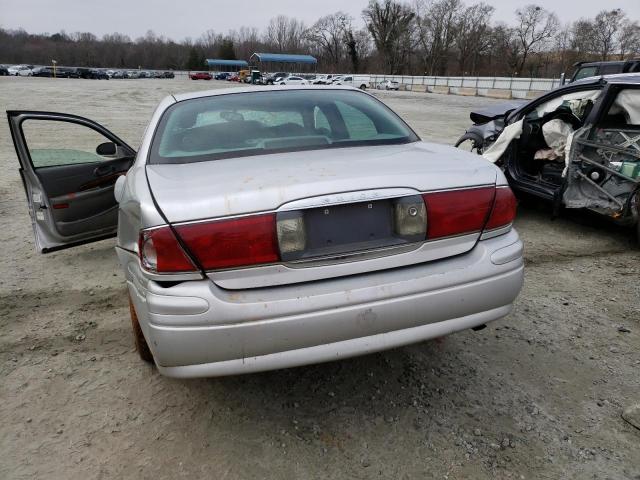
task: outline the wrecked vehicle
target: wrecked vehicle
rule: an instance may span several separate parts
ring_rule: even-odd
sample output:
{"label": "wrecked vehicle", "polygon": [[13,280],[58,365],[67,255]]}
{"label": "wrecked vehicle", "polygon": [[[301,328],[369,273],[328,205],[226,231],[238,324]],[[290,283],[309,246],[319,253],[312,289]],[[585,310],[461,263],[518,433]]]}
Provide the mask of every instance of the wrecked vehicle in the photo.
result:
{"label": "wrecked vehicle", "polygon": [[117,235],[116,250],[125,276],[135,341],[141,358],[155,362],[161,374],[177,377],[200,377],[252,372],[321,362],[388,349],[484,325],[508,314],[523,282],[522,243],[512,226],[516,201],[500,169],[478,157],[450,147],[422,142],[404,121],[375,97],[351,87],[298,87],[222,89],[167,97],[154,112],[138,153],[103,126],[82,117],[52,112],[8,111],[8,115],[38,249],[43,253]]}
{"label": "wrecked vehicle", "polygon": [[525,192],[553,202],[556,211],[560,208],[585,208],[606,216],[623,225],[635,226],[640,240],[640,225],[638,221],[640,174],[640,75],[629,74],[578,81],[562,87],[527,103],[511,103],[473,112],[469,115],[474,123],[457,142],[455,146],[478,153],[501,168],[514,190]]}

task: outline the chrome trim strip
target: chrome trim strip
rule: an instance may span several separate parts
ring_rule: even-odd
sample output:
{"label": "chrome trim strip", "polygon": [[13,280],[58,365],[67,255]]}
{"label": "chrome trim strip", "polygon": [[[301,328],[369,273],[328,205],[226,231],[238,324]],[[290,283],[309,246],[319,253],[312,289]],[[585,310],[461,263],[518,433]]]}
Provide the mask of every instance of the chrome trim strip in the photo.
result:
{"label": "chrome trim strip", "polygon": [[509,223],[508,225],[494,229],[484,231],[482,235],[480,236],[480,240],[484,240],[492,238],[508,233],[512,228],[513,223]]}
{"label": "chrome trim strip", "polygon": [[[115,247],[121,250],[136,258],[139,269],[143,276],[148,279],[158,281],[177,281],[200,280],[207,278],[199,272],[201,271],[193,272],[184,272],[164,273],[162,274],[150,272],[149,270],[145,269],[137,253],[119,246]],[[155,229],[159,227],[151,227]]]}

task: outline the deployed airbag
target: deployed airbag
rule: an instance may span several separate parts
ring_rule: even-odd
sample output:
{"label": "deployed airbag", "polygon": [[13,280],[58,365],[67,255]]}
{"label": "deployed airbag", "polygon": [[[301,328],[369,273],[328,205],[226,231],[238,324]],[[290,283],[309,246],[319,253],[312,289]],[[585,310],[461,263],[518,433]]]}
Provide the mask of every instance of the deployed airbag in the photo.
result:
{"label": "deployed airbag", "polygon": [[524,119],[522,119],[506,127],[495,142],[483,153],[483,157],[493,163],[494,163],[502,156],[506,149],[513,140],[519,138],[522,132]]}
{"label": "deployed airbag", "polygon": [[624,113],[628,123],[632,125],[640,125],[640,90],[627,89],[620,92],[617,96],[612,107],[609,112],[610,115],[620,112]]}
{"label": "deployed airbag", "polygon": [[554,119],[545,123],[542,128],[543,137],[549,149],[538,150],[536,153],[534,158],[540,160],[553,160],[560,159],[564,162],[565,150],[567,140],[573,131],[572,125],[559,119]]}

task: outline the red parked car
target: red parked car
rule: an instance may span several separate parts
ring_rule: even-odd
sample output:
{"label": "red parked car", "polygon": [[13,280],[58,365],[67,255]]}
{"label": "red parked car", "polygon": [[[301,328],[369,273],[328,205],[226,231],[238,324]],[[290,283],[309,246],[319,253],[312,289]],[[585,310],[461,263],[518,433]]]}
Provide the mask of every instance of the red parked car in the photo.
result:
{"label": "red parked car", "polygon": [[193,72],[195,73],[190,73],[189,76],[192,80],[210,80],[212,79],[212,75],[210,73],[206,72]]}
{"label": "red parked car", "polygon": [[238,74],[233,74],[228,77],[227,76],[227,81],[239,82],[239,78]]}

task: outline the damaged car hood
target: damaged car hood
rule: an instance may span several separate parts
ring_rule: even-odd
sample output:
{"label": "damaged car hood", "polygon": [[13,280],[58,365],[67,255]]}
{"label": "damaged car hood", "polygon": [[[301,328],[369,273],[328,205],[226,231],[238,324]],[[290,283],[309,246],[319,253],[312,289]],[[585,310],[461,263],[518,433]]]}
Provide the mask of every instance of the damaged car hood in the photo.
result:
{"label": "damaged car hood", "polygon": [[510,112],[518,108],[524,104],[520,101],[515,101],[513,102],[508,102],[489,106],[474,110],[470,114],[470,118],[474,123],[479,124],[486,123],[497,118],[504,117]]}

